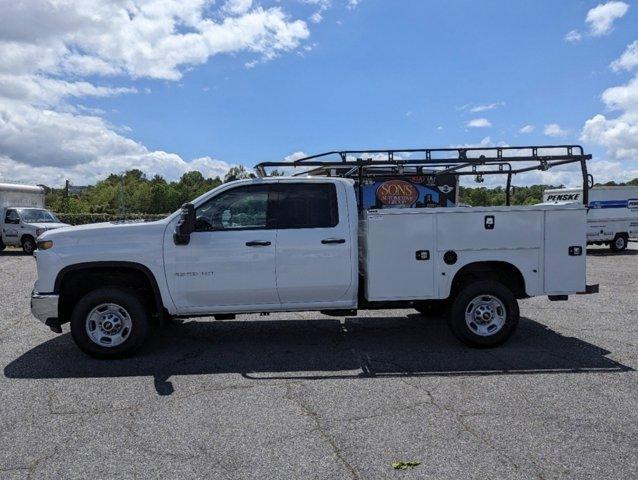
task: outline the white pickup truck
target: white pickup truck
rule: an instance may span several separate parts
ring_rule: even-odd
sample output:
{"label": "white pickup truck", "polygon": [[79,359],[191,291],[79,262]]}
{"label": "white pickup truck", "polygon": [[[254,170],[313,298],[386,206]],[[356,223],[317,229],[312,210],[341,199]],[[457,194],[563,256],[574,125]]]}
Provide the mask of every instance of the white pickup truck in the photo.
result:
{"label": "white pickup truck", "polygon": [[44,188],[36,186],[0,183],[0,251],[9,246],[21,247],[25,253],[32,254],[36,247],[36,238],[46,231],[68,226],[68,224],[60,222],[54,214],[44,208],[45,197]]}
{"label": "white pickup truck", "polygon": [[224,320],[245,313],[313,310],[335,315],[355,315],[357,309],[394,308],[415,308],[425,314],[446,308],[451,329],[460,340],[471,346],[488,347],[502,343],[515,331],[519,318],[518,299],[540,295],[563,301],[570,294],[596,292],[597,286],[586,286],[585,208],[579,204],[476,208],[399,208],[363,210],[358,207],[357,188],[353,179],[324,176],[269,177],[228,183],[208,192],[165,219],[147,223],[105,223],[48,231],[39,237],[36,255],[38,274],[31,300],[33,314],[58,333],[63,323],[69,322],[74,340],[83,351],[96,357],[119,357],[131,354],[145,342],[151,323],[167,317],[213,316]]}

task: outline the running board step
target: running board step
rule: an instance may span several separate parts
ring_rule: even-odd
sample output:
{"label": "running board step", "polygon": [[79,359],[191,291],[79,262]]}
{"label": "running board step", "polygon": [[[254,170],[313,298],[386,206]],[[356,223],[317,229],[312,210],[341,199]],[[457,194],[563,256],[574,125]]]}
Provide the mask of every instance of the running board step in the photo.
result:
{"label": "running board step", "polygon": [[339,317],[348,316],[357,316],[357,310],[355,309],[337,309],[333,310],[321,310],[320,313],[324,315],[331,316]]}

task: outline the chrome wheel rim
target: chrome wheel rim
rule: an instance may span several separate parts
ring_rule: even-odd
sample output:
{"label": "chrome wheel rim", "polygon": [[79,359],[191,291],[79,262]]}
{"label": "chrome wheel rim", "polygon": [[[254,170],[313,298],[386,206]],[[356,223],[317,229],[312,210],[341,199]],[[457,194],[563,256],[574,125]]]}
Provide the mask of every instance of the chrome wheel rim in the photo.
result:
{"label": "chrome wheel rim", "polygon": [[93,308],[86,318],[85,325],[87,334],[91,340],[96,344],[103,347],[114,347],[123,343],[130,335],[132,328],[132,321],[128,312],[122,307],[116,304],[110,303],[104,303]]}
{"label": "chrome wheel rim", "polygon": [[625,243],[625,241],[623,237],[619,237],[615,240],[615,244],[616,248],[621,249],[624,247]]}
{"label": "chrome wheel rim", "polygon": [[468,304],[465,311],[465,320],[468,327],[473,333],[484,337],[493,335],[499,332],[503,327],[506,321],[507,311],[502,301],[493,295],[481,295],[472,299]]}

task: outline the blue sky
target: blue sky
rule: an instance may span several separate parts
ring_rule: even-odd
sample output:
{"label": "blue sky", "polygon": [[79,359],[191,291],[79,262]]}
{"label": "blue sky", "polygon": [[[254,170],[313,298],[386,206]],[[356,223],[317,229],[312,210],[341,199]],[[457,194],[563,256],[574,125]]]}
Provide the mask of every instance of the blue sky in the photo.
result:
{"label": "blue sky", "polygon": [[[111,37],[108,52],[91,36],[96,29],[83,26],[81,7],[68,4],[80,20],[66,23],[48,36],[36,31],[19,34],[0,26],[0,53],[28,59],[31,45],[43,50],[60,48],[44,66],[5,65],[0,76],[0,102],[7,97],[4,128],[0,126],[0,180],[61,182],[64,176],[77,184],[95,181],[110,172],[135,167],[172,178],[199,166],[208,174],[221,174],[228,165],[280,159],[299,151],[310,153],[341,148],[438,147],[461,144],[529,144],[582,143],[597,157],[592,169],[600,180],[638,177],[638,59],[638,8],[629,1],[528,1],[318,0],[205,2],[193,0],[187,13],[177,10],[173,1],[150,2],[165,13],[144,13],[149,2],[141,2],[137,16],[146,15],[165,26],[161,33],[131,32],[125,15],[121,25],[100,25]],[[165,46],[188,35],[216,36],[212,46]],[[22,12],[2,12],[38,18],[54,23],[60,11],[29,12],[28,2]],[[54,99],[47,93],[16,93],[16,82],[46,91],[61,91]],[[265,16],[267,35],[243,31]],[[569,181],[567,176],[530,176],[525,182],[547,180]],[[56,129],[70,130],[56,138]]]}

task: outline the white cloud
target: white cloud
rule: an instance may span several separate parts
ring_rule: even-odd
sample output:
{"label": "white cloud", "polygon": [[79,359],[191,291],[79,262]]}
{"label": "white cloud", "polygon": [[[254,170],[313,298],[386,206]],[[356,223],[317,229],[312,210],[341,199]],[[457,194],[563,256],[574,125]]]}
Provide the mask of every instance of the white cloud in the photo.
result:
{"label": "white cloud", "polygon": [[505,102],[494,102],[494,103],[479,105],[474,106],[470,108],[470,112],[475,113],[492,110],[501,106],[505,106]]}
{"label": "white cloud", "polygon": [[471,120],[466,123],[466,126],[473,128],[482,128],[491,127],[491,123],[488,119],[484,118],[477,118]]}
{"label": "white cloud", "polygon": [[[638,177],[638,73],[625,84],[608,88],[602,93],[601,98],[605,106],[606,114],[600,113],[587,120],[582,129],[580,138],[584,142],[601,146],[605,148],[610,159],[603,161],[595,162],[599,169],[596,174],[596,179],[601,181],[614,180],[625,180]],[[629,70],[638,66],[638,40],[629,45],[619,59],[615,60],[611,65],[614,70]]]}
{"label": "white cloud", "polygon": [[571,30],[564,36],[564,40],[570,43],[577,43],[581,41],[582,37],[580,33],[576,30]]}
{"label": "white cloud", "polygon": [[519,129],[519,133],[523,133],[525,134],[533,132],[535,128],[533,125],[529,124],[526,125]]}
{"label": "white cloud", "polygon": [[450,145],[451,148],[470,148],[489,147],[493,147],[495,146],[491,139],[492,138],[488,136],[483,138],[480,142],[476,143],[470,143],[462,144]]}
{"label": "white cloud", "polygon": [[609,88],[603,92],[602,99],[609,110],[620,112],[616,118],[609,118],[605,115],[598,114],[586,121],[581,134],[581,140],[603,146],[614,159],[626,159],[634,161],[638,158],[638,76],[636,76],[625,85]]}
{"label": "white cloud", "polygon": [[568,135],[568,131],[560,127],[561,126],[555,123],[551,123],[553,124],[547,124],[544,129],[544,133],[546,136],[555,137],[564,137]]}
{"label": "white cloud", "polygon": [[0,73],[0,98],[10,99],[42,105],[57,105],[64,97],[104,97],[137,92],[136,88],[121,87],[113,88],[94,85],[85,81],[72,82],[35,75],[12,75]]}
{"label": "white cloud", "polygon": [[347,8],[352,9],[356,8],[362,1],[363,0],[348,0],[347,7]]}
{"label": "white cloud", "polygon": [[317,24],[323,22],[323,13],[330,8],[331,4],[331,0],[299,0],[303,3],[315,6],[318,8],[309,18],[310,21]]}
{"label": "white cloud", "polygon": [[[578,187],[582,185],[582,176],[579,165],[569,164],[555,167],[546,171],[536,170],[514,175],[513,180],[513,185],[530,185],[535,184],[558,185],[564,185],[568,187]],[[625,162],[593,159],[588,165],[588,171],[594,175],[596,181],[605,182],[613,180],[622,181],[638,178],[638,161],[629,165]],[[461,176],[461,185],[474,187],[481,186],[490,188],[505,185],[505,176],[499,175],[488,175],[484,177],[484,183],[476,184],[473,176]],[[501,141],[495,144],[490,137],[485,137],[480,142],[456,145],[450,145],[451,148],[492,148],[497,146],[504,147],[510,146],[507,142]],[[504,151],[504,157],[516,155],[527,155],[531,153],[530,149]],[[483,150],[477,150],[468,153],[468,158],[476,158],[483,154],[493,154],[493,151]],[[537,153],[541,155],[558,153],[554,150],[540,148]],[[532,166],[531,162],[518,166]]]}
{"label": "white cloud", "polygon": [[288,162],[293,162],[300,159],[308,156],[306,152],[301,151],[297,151],[284,157],[283,161]]}
{"label": "white cloud", "polygon": [[[136,89],[120,84],[128,78],[179,80],[186,69],[204,63],[213,55],[247,52],[259,63],[270,60],[285,52],[297,50],[309,35],[306,22],[293,19],[279,6],[268,8],[254,5],[251,0],[230,0],[215,9],[213,0],[132,0],[108,2],[98,0],[3,2],[0,40],[0,179],[11,181],[37,181],[58,186],[67,177],[80,184],[94,181],[111,173],[137,167],[149,174],[160,173],[171,180],[196,167],[206,175],[223,175],[230,166],[225,162],[204,157],[188,162],[174,154],[161,151],[151,151],[141,144],[127,137],[128,127],[112,125],[99,116],[105,112],[81,105],[81,98],[102,97],[137,93]],[[99,77],[106,77],[121,85],[97,85]]]}
{"label": "white cloud", "polygon": [[[619,112],[615,118],[609,118],[603,114],[598,114],[586,121],[582,133],[581,139],[606,147],[611,156],[615,158],[625,158],[638,157],[638,73],[626,84],[609,88],[604,91],[601,98],[607,110],[611,112]],[[612,68],[622,69],[630,69],[636,67],[636,55],[638,48],[638,40],[627,47],[621,57],[612,63]]]}
{"label": "white cloud", "polygon": [[638,40],[637,40],[630,44],[629,44],[621,56],[621,57],[612,62],[610,66],[613,70],[617,72],[621,70],[626,70],[628,71],[638,66]]}
{"label": "white cloud", "polygon": [[444,127],[440,125],[436,127],[437,132],[438,131],[442,131],[444,128]]}
{"label": "white cloud", "polygon": [[626,3],[621,1],[610,1],[606,3],[597,5],[597,6],[589,10],[586,17],[586,21],[589,25],[590,33],[593,36],[600,36],[609,34],[613,29],[614,23],[617,19],[622,18],[627,12],[630,6]]}
{"label": "white cloud", "polygon": [[223,5],[222,10],[229,13],[238,15],[243,14],[249,10],[252,6],[252,0],[227,0],[225,4]]}
{"label": "white cloud", "polygon": [[0,181],[7,181],[23,183],[42,184],[59,187],[68,179],[72,184],[81,185],[92,184],[112,173],[120,172],[133,168],[138,168],[149,176],[157,174],[171,180],[176,179],[188,171],[197,170],[207,177],[223,177],[232,165],[225,162],[206,157],[199,158],[187,163],[177,155],[155,150],[144,155],[122,156],[110,158],[104,157],[97,160],[69,167],[47,166],[34,166],[26,163],[18,162],[6,156],[0,155]]}
{"label": "white cloud", "polygon": [[258,7],[247,10],[251,3],[240,0],[225,4],[223,8],[233,9],[233,15],[218,19],[205,15],[210,2],[199,0],[159,0],[151,1],[103,2],[96,0],[84,0],[56,5],[49,2],[11,2],[3,5],[3,28],[0,34],[0,55],[3,65],[12,72],[65,72],[84,75],[127,74],[133,77],[145,77],[175,80],[181,77],[181,67],[202,64],[215,55],[240,51],[253,52],[264,58],[273,58],[280,52],[294,50],[309,34],[306,23],[300,20],[293,20],[279,7],[266,8]]}

